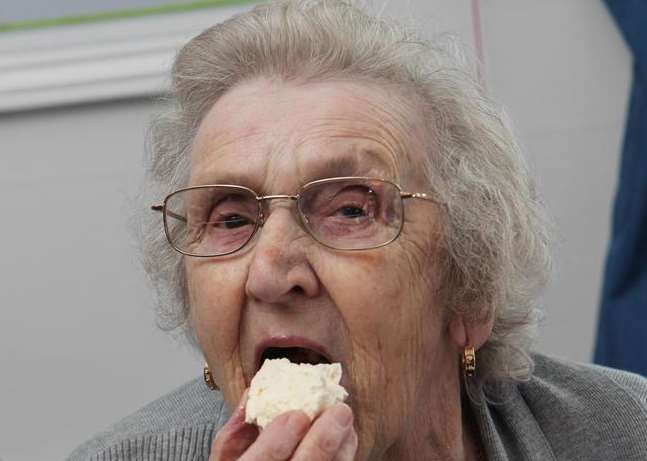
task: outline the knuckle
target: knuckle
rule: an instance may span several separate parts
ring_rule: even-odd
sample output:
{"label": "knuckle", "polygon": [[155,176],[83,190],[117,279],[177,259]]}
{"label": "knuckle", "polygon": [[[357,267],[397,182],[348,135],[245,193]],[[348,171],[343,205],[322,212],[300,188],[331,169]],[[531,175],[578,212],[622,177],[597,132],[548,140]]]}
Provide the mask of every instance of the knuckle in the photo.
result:
{"label": "knuckle", "polygon": [[329,432],[323,432],[314,442],[315,449],[322,455],[327,456],[333,456],[338,450],[341,440],[341,435],[340,431],[331,431]]}

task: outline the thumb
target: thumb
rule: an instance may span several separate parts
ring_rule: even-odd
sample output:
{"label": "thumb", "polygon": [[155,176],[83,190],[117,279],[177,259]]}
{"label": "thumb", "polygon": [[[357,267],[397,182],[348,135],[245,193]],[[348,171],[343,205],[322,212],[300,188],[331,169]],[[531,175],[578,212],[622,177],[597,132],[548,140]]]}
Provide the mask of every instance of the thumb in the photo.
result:
{"label": "thumb", "polygon": [[247,389],[243,394],[237,407],[225,425],[218,432],[214,438],[211,447],[209,461],[234,461],[241,457],[247,449],[256,439],[259,433],[258,428],[254,425],[245,423],[245,407],[247,396]]}

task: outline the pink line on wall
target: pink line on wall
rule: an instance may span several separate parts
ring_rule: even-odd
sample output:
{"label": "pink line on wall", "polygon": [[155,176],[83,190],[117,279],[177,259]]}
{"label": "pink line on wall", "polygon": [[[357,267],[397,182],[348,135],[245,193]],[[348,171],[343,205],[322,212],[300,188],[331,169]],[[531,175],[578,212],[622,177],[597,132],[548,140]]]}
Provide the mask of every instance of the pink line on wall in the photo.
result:
{"label": "pink line on wall", "polygon": [[472,0],[471,4],[472,14],[472,19],[474,43],[477,60],[477,74],[479,81],[484,88],[486,88],[485,64],[483,44],[481,21],[481,17],[480,0]]}

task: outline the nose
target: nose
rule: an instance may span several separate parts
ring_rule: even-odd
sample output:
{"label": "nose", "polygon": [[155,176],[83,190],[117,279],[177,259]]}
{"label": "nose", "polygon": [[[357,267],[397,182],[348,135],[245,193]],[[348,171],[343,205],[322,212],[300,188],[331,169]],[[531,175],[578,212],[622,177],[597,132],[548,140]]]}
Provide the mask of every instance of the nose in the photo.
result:
{"label": "nose", "polygon": [[308,249],[313,245],[309,237],[299,226],[294,215],[290,211],[289,202],[286,206],[276,207],[265,220],[252,250],[251,261],[245,287],[247,296],[263,303],[276,304],[289,303],[300,297],[316,297],[320,291],[320,283],[308,255]]}

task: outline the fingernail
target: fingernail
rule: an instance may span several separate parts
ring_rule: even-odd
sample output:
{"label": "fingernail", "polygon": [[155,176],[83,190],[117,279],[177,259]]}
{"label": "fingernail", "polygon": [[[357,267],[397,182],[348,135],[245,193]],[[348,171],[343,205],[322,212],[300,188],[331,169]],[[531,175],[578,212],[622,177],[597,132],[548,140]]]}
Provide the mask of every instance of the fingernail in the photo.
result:
{"label": "fingernail", "polygon": [[230,418],[233,422],[234,421],[244,420],[245,416],[244,407],[240,406],[236,407],[233,413]]}
{"label": "fingernail", "polygon": [[332,408],[332,415],[336,422],[343,428],[349,426],[352,420],[352,411],[347,405],[341,404]]}
{"label": "fingernail", "polygon": [[238,409],[239,408],[241,409],[245,407],[247,402],[249,389],[248,387],[247,389],[245,389],[239,401]]}
{"label": "fingernail", "polygon": [[238,425],[243,423],[245,419],[245,408],[247,399],[247,395],[248,391],[246,389],[242,395],[237,406],[235,407],[231,416],[230,417],[228,424]]}
{"label": "fingernail", "polygon": [[244,425],[245,418],[244,414],[240,409],[236,409],[225,423],[224,427],[226,427],[228,431],[234,431],[238,428]]}

